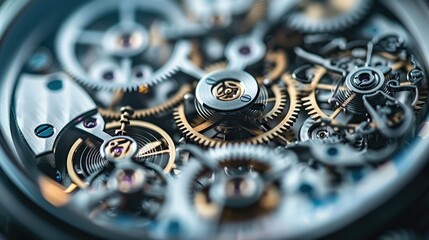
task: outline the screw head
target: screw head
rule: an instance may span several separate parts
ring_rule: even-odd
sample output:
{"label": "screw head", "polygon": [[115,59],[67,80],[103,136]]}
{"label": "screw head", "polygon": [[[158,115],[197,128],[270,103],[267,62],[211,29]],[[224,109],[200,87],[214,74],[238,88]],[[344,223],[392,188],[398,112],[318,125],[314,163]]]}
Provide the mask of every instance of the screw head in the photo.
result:
{"label": "screw head", "polygon": [[36,136],[40,138],[48,138],[54,135],[55,131],[54,127],[52,125],[48,124],[42,124],[38,126],[37,126],[34,131]]}
{"label": "screw head", "polygon": [[63,87],[63,81],[59,79],[54,79],[50,81],[47,84],[48,89],[52,91],[58,91],[62,89]]}
{"label": "screw head", "polygon": [[88,118],[84,120],[83,124],[85,128],[95,128],[98,124],[98,122],[96,118],[91,118],[93,117],[89,118]]}
{"label": "screw head", "polygon": [[240,97],[240,100],[243,102],[249,102],[253,99],[252,98],[249,94],[244,94],[244,95]]}
{"label": "screw head", "polygon": [[423,79],[423,73],[421,69],[417,68],[412,70],[409,73],[409,80],[412,82],[416,82],[422,79]]}

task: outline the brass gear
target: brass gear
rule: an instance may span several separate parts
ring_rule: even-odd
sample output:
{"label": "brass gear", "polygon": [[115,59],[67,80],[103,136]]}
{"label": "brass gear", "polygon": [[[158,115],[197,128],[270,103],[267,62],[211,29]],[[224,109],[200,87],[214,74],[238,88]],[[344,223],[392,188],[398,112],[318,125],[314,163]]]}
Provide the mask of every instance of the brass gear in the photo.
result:
{"label": "brass gear", "polygon": [[[136,109],[134,112],[133,118],[138,119],[159,114],[170,110],[179,105],[183,98],[187,93],[191,92],[192,88],[191,84],[186,83],[182,84],[178,91],[167,101],[157,106],[151,107],[152,108]],[[194,40],[192,50],[189,57],[192,63],[196,66],[201,67],[203,63],[202,56],[198,49],[199,43]],[[99,108],[98,110],[101,115],[105,118],[110,120],[114,120],[119,119],[121,115],[120,111],[117,111],[112,108]],[[119,91],[114,94],[117,99],[113,105],[118,104],[120,100],[125,92]],[[139,90],[140,94],[144,94],[151,90],[146,86],[142,86]]]}
{"label": "brass gear", "polygon": [[261,82],[268,80],[266,81],[272,82],[280,78],[285,71],[287,67],[288,63],[288,59],[284,51],[278,50],[275,51],[268,51],[264,59],[264,63],[267,65],[264,70],[265,71],[264,76],[263,76],[257,80]]}
{"label": "brass gear", "polygon": [[[267,81],[270,83],[272,83],[280,78],[285,71],[288,64],[288,60],[285,52],[280,50],[266,52],[267,53],[264,58],[264,72],[263,76],[257,78],[259,84],[263,84]],[[284,87],[281,87],[276,84],[273,84],[270,89],[268,103],[273,103],[273,104],[264,115],[263,120],[267,121],[272,120],[278,116],[283,110],[286,105],[287,91]],[[208,73],[218,70],[227,68],[228,64],[224,61],[212,64],[211,64],[204,68],[205,72]]]}
{"label": "brass gear", "polygon": [[320,89],[324,89],[332,87],[332,88],[336,87],[334,85],[330,86],[324,85],[320,85],[319,83],[323,76],[327,73],[326,69],[320,66],[315,66],[314,68],[312,82],[308,85],[304,86],[303,90],[305,90],[302,92],[307,92],[307,96],[302,98],[302,104],[305,110],[308,111],[308,115],[313,119],[317,121],[321,119],[322,118],[329,118],[329,116],[324,112],[322,110],[317,102],[316,96],[317,94],[317,90]]}
{"label": "brass gear", "polygon": [[271,93],[268,94],[273,94],[273,96],[269,96],[268,100],[268,104],[274,103],[273,104],[273,105],[269,110],[269,111],[264,114],[263,120],[266,121],[274,120],[274,118],[278,117],[283,111],[286,106],[287,98],[287,89],[279,86],[274,84],[271,88]]}
{"label": "brass gear", "polygon": [[[135,120],[130,120],[127,129],[133,129],[131,128],[147,129],[160,135],[160,139],[150,142],[148,138],[135,139],[141,145],[137,157],[146,157],[154,156],[157,154],[168,154],[167,162],[161,166],[165,173],[169,173],[176,168],[175,162],[176,156],[175,146],[173,141],[167,133],[156,125],[146,122]],[[74,159],[83,145],[87,146],[91,149],[87,151],[88,159],[84,160],[92,163],[86,167],[93,173],[107,164],[107,161],[101,159],[97,145],[95,142],[90,141],[79,138],[74,143],[68,152],[67,158],[66,169],[73,185],[82,189],[87,187],[87,185],[75,168]],[[115,129],[121,128],[122,123],[119,121],[114,121],[106,124],[105,129],[113,134]],[[169,149],[162,149],[162,145],[166,145]],[[154,137],[152,133],[150,137]],[[82,168],[79,172],[83,172]],[[161,148],[161,151],[156,149]],[[136,135],[141,135],[141,133]]]}
{"label": "brass gear", "polygon": [[[138,119],[140,119],[146,117],[155,115],[169,110],[172,109],[178,105],[179,105],[183,98],[187,93],[191,92],[192,88],[190,84],[183,84],[175,95],[171,97],[168,101],[161,104],[152,108],[140,109],[135,110],[134,115],[131,117]],[[108,119],[119,119],[121,115],[121,113],[117,111],[109,109],[103,108],[99,108],[98,110],[102,116]]]}
{"label": "brass gear", "polygon": [[[284,92],[287,99],[277,105],[284,106],[288,103],[288,108],[284,107],[282,111],[275,111],[266,119],[270,121],[263,121],[262,125],[253,129],[248,129],[241,126],[237,126],[238,129],[243,129],[251,132],[253,136],[244,139],[236,140],[222,140],[207,136],[201,132],[218,124],[210,121],[205,121],[198,125],[194,125],[196,119],[189,119],[185,112],[185,105],[183,104],[179,105],[174,111],[174,119],[179,129],[188,140],[206,147],[216,147],[240,142],[244,142],[254,144],[259,144],[270,141],[276,138],[286,144],[291,141],[284,136],[290,136],[284,133],[291,127],[298,116],[301,106],[296,84],[292,77],[288,74],[284,74],[282,80],[287,87]],[[277,93],[281,93],[281,90],[277,90]],[[283,115],[280,118],[279,115]],[[271,124],[275,126],[270,126]]]}
{"label": "brass gear", "polygon": [[[284,51],[276,50],[278,51],[270,51],[266,54],[264,63],[266,64],[265,69],[264,68],[265,73],[263,77],[258,78],[258,83],[262,84],[267,81],[271,84],[279,79],[285,71],[288,64],[287,57]],[[273,106],[269,108],[269,111],[264,113],[263,121],[268,121],[273,120],[280,115],[286,106],[287,93],[287,89],[276,84],[273,84],[270,89],[271,90],[269,94],[268,103],[273,103]],[[272,94],[272,96],[269,95]]]}

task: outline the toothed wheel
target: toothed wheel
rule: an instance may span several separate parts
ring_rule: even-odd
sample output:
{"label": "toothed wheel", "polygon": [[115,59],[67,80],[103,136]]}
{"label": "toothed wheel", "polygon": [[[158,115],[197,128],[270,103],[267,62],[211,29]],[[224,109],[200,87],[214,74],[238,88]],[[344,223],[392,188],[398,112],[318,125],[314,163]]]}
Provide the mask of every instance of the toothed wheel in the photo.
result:
{"label": "toothed wheel", "polygon": [[[176,84],[170,84],[173,82],[169,82],[165,87],[159,89],[162,93],[159,92],[157,87],[155,90],[148,90],[151,91],[155,91],[155,93],[137,93],[140,94],[146,94],[151,96],[140,96],[147,108],[136,109],[133,116],[134,118],[139,119],[164,113],[171,110],[182,102],[185,95],[192,91],[192,87],[188,84],[182,84],[178,89]],[[103,108],[99,108],[98,110],[102,116],[108,119],[119,119],[121,114],[120,112],[115,109]],[[171,97],[164,93],[168,87],[174,93]],[[120,92],[116,94],[122,95],[124,94]],[[147,100],[148,97],[151,101]]]}
{"label": "toothed wheel", "polygon": [[[267,147],[242,144],[238,144],[204,151],[193,146],[185,147],[179,151],[189,151],[191,159],[187,167],[182,173],[179,179],[170,186],[170,197],[174,197],[174,201],[166,202],[165,213],[171,214],[181,227],[186,228],[183,238],[201,238],[203,234],[212,234],[209,229],[217,231],[217,235],[229,240],[239,232],[244,233],[243,237],[259,238],[255,231],[242,231],[246,229],[257,229],[267,227],[265,223],[285,220],[283,215],[279,213],[284,211],[289,203],[288,197],[292,198],[301,194],[289,181],[304,182],[313,188],[315,193],[326,187],[319,177],[319,182],[309,181],[311,173],[295,165],[298,160],[297,156],[291,152],[281,154]],[[175,202],[182,202],[182,208],[177,208]],[[262,218],[266,221],[255,221]]]}
{"label": "toothed wheel", "polygon": [[169,180],[167,175],[155,164],[147,163],[143,166],[129,162],[120,164],[117,168],[110,169],[108,174],[91,181],[88,188],[82,189],[74,194],[74,198],[70,205],[72,205],[83,213],[91,217],[94,222],[100,225],[112,224],[113,225],[120,225],[124,222],[129,222],[129,225],[137,231],[144,231],[149,226],[151,221],[156,218],[157,214],[164,205],[167,186]]}
{"label": "toothed wheel", "polygon": [[216,1],[209,1],[205,0],[199,1],[185,0],[184,5],[187,11],[199,22],[207,26],[214,27],[226,27],[236,22],[236,17],[241,17],[240,19],[242,23],[241,27],[247,28],[251,27],[266,15],[267,7],[267,0],[244,0],[230,1],[226,0]]}
{"label": "toothed wheel", "polygon": [[[181,78],[172,78],[167,81],[163,81],[152,87],[144,86],[146,85],[140,87],[138,92],[128,92],[118,91],[113,93],[113,101],[106,103],[110,106],[103,106],[98,109],[102,116],[110,120],[116,120],[120,118],[120,106],[124,105],[131,104],[135,110],[133,117],[136,119],[141,119],[147,117],[151,117],[164,114],[171,111],[175,107],[179,105],[183,100],[184,96],[192,90],[192,84]],[[194,42],[190,59],[195,66],[200,66],[202,61],[201,56],[196,47]]]}
{"label": "toothed wheel", "polygon": [[[346,128],[365,133],[373,132],[376,128],[389,138],[402,136],[399,132],[403,132],[412,125],[413,118],[405,115],[412,115],[412,109],[418,110],[424,102],[426,91],[419,82],[411,79],[408,74],[417,69],[406,55],[403,48],[387,49],[386,46],[401,46],[401,40],[394,36],[378,36],[364,44],[348,43],[352,48],[342,49],[332,53],[329,58],[329,64],[322,64],[324,58],[297,48],[296,54],[316,65],[314,67],[306,66],[297,69],[294,73],[295,78],[304,83],[303,88],[304,95],[303,99],[303,105],[311,118],[338,127]],[[401,101],[397,99],[402,94],[409,94],[413,97]]]}
{"label": "toothed wheel", "polygon": [[286,132],[292,125],[296,119],[300,110],[300,103],[294,81],[290,76],[284,74],[283,79],[285,86],[284,90],[278,86],[273,85],[269,94],[273,94],[265,103],[267,108],[261,108],[262,115],[257,119],[246,119],[245,115],[243,120],[235,117],[229,118],[206,119],[198,114],[192,103],[185,103],[176,108],[174,112],[174,118],[178,127],[189,141],[194,142],[207,147],[217,146],[239,142],[260,143],[271,141],[275,139],[286,144],[291,140],[286,137]]}
{"label": "toothed wheel", "polygon": [[7,226],[0,224],[0,238],[23,239],[85,239],[199,239],[212,240],[235,239],[357,239],[376,238],[388,228],[400,230],[386,236],[401,238],[424,237],[429,226],[427,197],[423,193],[428,190],[429,104],[427,99],[429,64],[428,0],[116,0],[0,0],[0,39],[0,172],[0,219],[7,219]]}
{"label": "toothed wheel", "polygon": [[289,15],[286,20],[288,26],[296,30],[306,33],[338,32],[350,28],[361,21],[369,11],[372,4],[372,0],[352,0],[348,1],[340,0],[325,0],[321,1],[317,0],[301,0],[301,1],[296,10]]}
{"label": "toothed wheel", "polygon": [[122,1],[110,0],[99,0],[87,4],[74,13],[61,28],[56,43],[57,52],[61,63],[68,72],[84,85],[98,90],[119,91],[136,91],[143,86],[150,87],[176,73],[183,61],[188,58],[192,51],[192,44],[185,40],[175,41],[169,41],[164,38],[161,32],[166,28],[185,26],[185,18],[176,4],[166,0],[151,0],[147,1],[129,0]]}
{"label": "toothed wheel", "polygon": [[[137,163],[150,163],[156,165],[165,172],[168,173],[175,167],[175,146],[172,140],[167,133],[155,125],[145,122],[131,120],[127,130],[127,136],[135,140],[138,148],[137,153],[133,157]],[[84,138],[80,138],[73,143],[67,156],[66,170],[70,178],[71,182],[80,188],[87,188],[87,179],[106,167],[108,168],[109,161],[102,157],[101,150],[103,143],[99,138],[92,136]],[[117,131],[121,126],[121,122],[112,122],[105,125],[105,130],[108,136],[114,136]],[[101,174],[97,181],[102,182],[104,178]],[[86,129],[91,130],[93,125],[89,124]],[[94,118],[88,118],[95,123]]]}

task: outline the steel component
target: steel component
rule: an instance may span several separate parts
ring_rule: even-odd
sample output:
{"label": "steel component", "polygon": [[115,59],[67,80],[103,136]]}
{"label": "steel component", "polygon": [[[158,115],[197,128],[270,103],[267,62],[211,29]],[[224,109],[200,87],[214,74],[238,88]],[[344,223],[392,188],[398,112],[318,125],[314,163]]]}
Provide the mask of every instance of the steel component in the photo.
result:
{"label": "steel component", "polygon": [[[174,3],[167,1],[142,1],[129,0],[118,2],[114,0],[94,1],[75,12],[65,23],[57,38],[57,51],[64,68],[81,83],[92,88],[113,91],[117,90],[128,91],[137,91],[141,85],[151,86],[169,77],[177,71],[180,64],[190,55],[191,47],[187,41],[178,41],[173,46],[165,47],[169,52],[167,59],[157,63],[152,58],[159,58],[166,53],[161,52],[157,53],[150,52],[160,47],[164,40],[156,31],[157,25],[146,26],[139,23],[135,18],[138,10],[157,15],[161,22],[179,27],[186,25],[185,18]],[[114,13],[115,11],[119,12],[120,18],[118,22],[105,31],[90,29],[91,24],[106,15]],[[95,51],[97,54],[84,61],[76,55],[76,49],[78,45],[96,48],[88,52]],[[143,61],[146,57],[153,63],[138,66],[131,57],[143,54]],[[85,61],[93,61],[91,66],[86,65]],[[113,58],[121,58],[120,62],[116,62]],[[133,68],[138,72],[132,76]],[[144,76],[147,72],[150,76]]]}
{"label": "steel component", "polygon": [[[15,112],[18,126],[25,140],[36,156],[45,153],[53,151],[55,141],[58,135],[67,124],[82,115],[96,109],[96,105],[87,93],[82,89],[67,75],[61,72],[45,75],[38,75],[26,74],[21,76],[17,87]],[[37,137],[37,127],[42,124],[48,124],[53,127],[54,132],[43,138]],[[53,112],[57,114],[50,114]]]}
{"label": "steel component", "polygon": [[318,1],[312,0],[304,0],[306,1],[301,1],[289,15],[286,21],[287,25],[296,30],[306,33],[331,33],[345,30],[355,25],[362,20],[371,8],[372,0],[348,0],[346,1],[336,0]]}

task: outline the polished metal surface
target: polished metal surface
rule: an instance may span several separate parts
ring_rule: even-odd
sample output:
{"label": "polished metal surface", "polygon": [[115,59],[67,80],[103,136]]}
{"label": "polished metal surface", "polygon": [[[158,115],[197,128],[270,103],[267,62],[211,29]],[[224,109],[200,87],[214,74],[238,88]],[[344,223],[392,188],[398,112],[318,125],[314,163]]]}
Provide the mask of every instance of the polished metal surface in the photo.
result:
{"label": "polished metal surface", "polygon": [[[16,108],[17,123],[26,141],[36,156],[47,152],[53,151],[55,140],[65,126],[83,114],[96,109],[96,106],[88,94],[84,91],[73,81],[65,74],[60,72],[43,76],[29,75],[23,75],[17,88],[16,97]],[[43,124],[49,124],[53,126],[53,134],[45,138],[36,136],[37,127]],[[55,114],[50,113],[55,112]]]}

